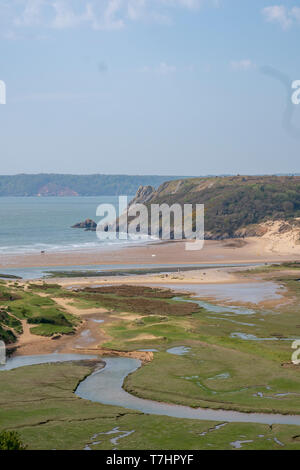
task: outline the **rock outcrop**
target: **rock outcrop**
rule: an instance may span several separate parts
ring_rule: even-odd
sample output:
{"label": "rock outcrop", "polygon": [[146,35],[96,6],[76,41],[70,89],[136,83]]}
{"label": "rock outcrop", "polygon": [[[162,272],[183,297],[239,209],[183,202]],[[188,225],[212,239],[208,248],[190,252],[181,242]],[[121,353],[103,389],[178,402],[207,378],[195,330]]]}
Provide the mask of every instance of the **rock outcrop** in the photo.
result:
{"label": "rock outcrop", "polygon": [[150,200],[156,193],[156,191],[154,187],[149,185],[145,186],[140,185],[134,198],[129,204],[130,206],[139,203],[144,204],[150,201]]}
{"label": "rock outcrop", "polygon": [[86,219],[85,221],[77,223],[70,228],[81,228],[86,230],[87,231],[96,231],[97,226],[96,222],[95,222],[91,219]]}

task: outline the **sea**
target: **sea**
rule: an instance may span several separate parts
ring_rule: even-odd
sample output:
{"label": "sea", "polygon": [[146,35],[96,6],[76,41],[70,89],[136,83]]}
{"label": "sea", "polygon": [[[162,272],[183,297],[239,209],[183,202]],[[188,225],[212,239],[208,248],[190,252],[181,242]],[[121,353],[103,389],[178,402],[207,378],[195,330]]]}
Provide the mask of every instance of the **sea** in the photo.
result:
{"label": "sea", "polygon": [[[82,229],[70,228],[75,224],[89,218],[98,223],[101,218],[96,216],[97,207],[101,204],[113,204],[118,215],[119,200],[118,196],[101,196],[99,197],[0,197],[0,254],[33,254],[43,251],[50,252],[60,252],[102,249],[132,243],[130,240],[99,240],[96,233]],[[129,202],[133,196],[128,196]]]}

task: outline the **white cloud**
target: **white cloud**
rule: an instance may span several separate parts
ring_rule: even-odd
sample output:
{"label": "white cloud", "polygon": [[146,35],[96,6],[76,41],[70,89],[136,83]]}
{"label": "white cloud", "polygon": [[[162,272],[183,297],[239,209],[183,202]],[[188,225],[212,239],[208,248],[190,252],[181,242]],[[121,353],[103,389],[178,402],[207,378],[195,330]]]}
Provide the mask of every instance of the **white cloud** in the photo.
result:
{"label": "white cloud", "polygon": [[81,14],[75,14],[73,10],[63,1],[53,1],[53,7],[55,14],[54,18],[52,22],[52,27],[59,29],[71,28],[76,27],[83,23],[88,21],[93,20],[93,15],[89,5],[86,5],[86,10]]}
{"label": "white cloud", "polygon": [[178,6],[190,9],[196,9],[200,7],[203,2],[203,0],[161,0],[161,4],[162,3],[168,6]]}
{"label": "white cloud", "polygon": [[[122,6],[122,0],[109,0],[107,5],[104,11],[103,18],[103,29],[119,29],[123,27],[124,26],[124,22],[121,18],[117,19],[116,16],[118,12],[119,12]],[[101,26],[101,20],[99,23],[99,28],[97,29],[102,29]]]}
{"label": "white cloud", "polygon": [[135,22],[145,20],[169,24],[172,18],[172,11],[176,8],[180,8],[188,10],[192,12],[197,11],[202,4],[206,3],[214,6],[218,6],[218,0],[8,0],[0,0],[0,13],[2,17],[2,34],[5,35],[5,29],[10,31],[14,28],[32,28],[65,29],[86,26],[96,30],[117,30],[122,28],[131,22]]}
{"label": "white cloud", "polygon": [[267,7],[262,10],[263,14],[268,22],[270,22],[279,23],[282,27],[283,29],[287,29],[291,24],[291,19],[289,15],[288,11],[286,7],[282,5],[274,5],[276,6],[271,6]]}
{"label": "white cloud", "polygon": [[128,3],[127,10],[128,18],[131,20],[135,21],[141,19],[144,15],[145,14],[146,0],[129,0]]}
{"label": "white cloud", "polygon": [[296,21],[300,23],[300,7],[293,7],[291,10],[291,15]]}
{"label": "white cloud", "polygon": [[300,23],[300,8],[295,6],[290,9],[283,5],[273,5],[263,9],[262,12],[267,22],[278,23],[285,31],[295,23]]}
{"label": "white cloud", "polygon": [[257,67],[256,66],[250,59],[242,59],[244,60],[235,61],[231,61],[231,67],[236,70],[239,70],[246,71]]}
{"label": "white cloud", "polygon": [[42,9],[44,8],[46,4],[44,0],[27,0],[24,7],[23,11],[21,15],[15,19],[15,24],[21,26],[29,26],[36,25],[40,24],[41,20]]}
{"label": "white cloud", "polygon": [[14,24],[18,26],[29,27],[37,26],[42,27],[58,29],[65,29],[77,27],[85,24],[95,29],[121,29],[124,25],[124,21],[120,18],[116,17],[123,7],[123,0],[105,0],[100,3],[94,0],[81,2],[81,8],[78,8],[77,2],[73,0],[21,0],[24,7],[20,15],[15,18]]}

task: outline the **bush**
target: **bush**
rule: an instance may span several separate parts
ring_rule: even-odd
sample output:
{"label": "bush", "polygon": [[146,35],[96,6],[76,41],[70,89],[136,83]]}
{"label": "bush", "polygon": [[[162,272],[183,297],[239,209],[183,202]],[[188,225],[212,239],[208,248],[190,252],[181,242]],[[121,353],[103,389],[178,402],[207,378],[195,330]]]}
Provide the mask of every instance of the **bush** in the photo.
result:
{"label": "bush", "polygon": [[16,335],[10,330],[5,330],[0,324],[0,340],[4,341],[5,344],[10,344],[15,342],[16,340]]}
{"label": "bush", "polygon": [[0,450],[24,450],[27,448],[26,447],[22,442],[18,433],[14,431],[2,431],[0,434]]}

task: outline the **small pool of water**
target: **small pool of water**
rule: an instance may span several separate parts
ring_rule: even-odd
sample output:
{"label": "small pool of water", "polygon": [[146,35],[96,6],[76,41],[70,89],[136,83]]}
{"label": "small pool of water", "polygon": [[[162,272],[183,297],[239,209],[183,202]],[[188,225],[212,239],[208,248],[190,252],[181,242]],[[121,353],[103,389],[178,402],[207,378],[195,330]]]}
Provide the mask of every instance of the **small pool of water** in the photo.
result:
{"label": "small pool of water", "polygon": [[174,297],[173,300],[186,302],[190,302],[198,304],[200,308],[201,307],[205,309],[209,312],[221,314],[225,314],[249,315],[253,315],[256,313],[255,310],[251,309],[245,307],[231,306],[230,307],[217,305],[197,299],[193,297],[189,299],[183,299],[180,297]]}
{"label": "small pool of water", "polygon": [[187,354],[190,350],[191,348],[183,346],[178,346],[180,347],[174,347],[167,350],[167,353],[175,355],[177,355],[181,356]]}
{"label": "small pool of water", "polygon": [[235,333],[231,333],[230,336],[232,338],[237,338],[249,341],[287,341],[291,342],[296,340],[300,338],[280,338],[276,337],[264,338],[260,338],[254,335],[250,334],[243,333],[239,332],[233,332]]}
{"label": "small pool of water", "polygon": [[224,379],[228,379],[232,376],[229,375],[231,374],[227,372],[223,373],[217,375],[213,377],[210,377],[206,380],[211,380]]}
{"label": "small pool of water", "polygon": [[283,291],[282,286],[274,282],[265,281],[261,282],[238,283],[230,284],[161,284],[160,286],[162,287],[195,293],[196,296],[210,298],[212,297],[218,300],[228,302],[237,302],[257,304],[264,301],[273,300],[278,300],[282,298],[281,292]]}
{"label": "small pool of water", "polygon": [[158,350],[156,349],[140,349],[137,351],[144,352],[158,352]]}

